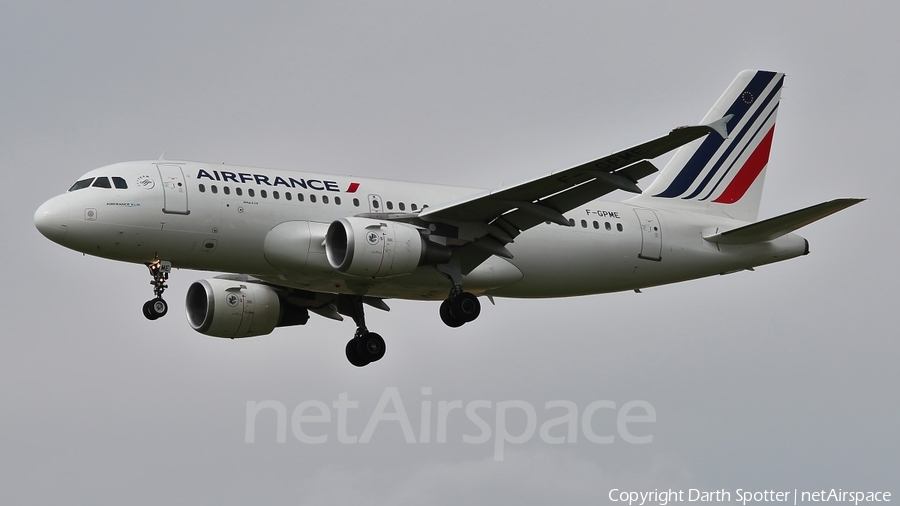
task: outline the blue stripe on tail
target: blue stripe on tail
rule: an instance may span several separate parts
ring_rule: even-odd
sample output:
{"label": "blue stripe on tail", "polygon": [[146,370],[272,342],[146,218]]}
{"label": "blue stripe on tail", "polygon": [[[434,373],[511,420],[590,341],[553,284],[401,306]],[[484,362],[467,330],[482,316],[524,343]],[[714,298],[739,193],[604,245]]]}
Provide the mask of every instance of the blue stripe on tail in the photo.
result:
{"label": "blue stripe on tail", "polygon": [[[706,137],[690,159],[666,189],[653,196],[658,197],[673,198],[683,195],[697,179],[710,160],[726,140],[716,135],[711,135]],[[730,131],[738,125],[744,116],[762,94],[765,89],[777,74],[775,72],[759,71],[748,84],[743,93],[737,97],[723,117],[729,114],[734,115],[728,122],[727,127]],[[783,80],[775,86],[775,91],[765,99],[770,100],[781,87]],[[705,186],[709,180],[709,176],[701,186]],[[745,135],[746,127],[739,135]],[[759,107],[759,112],[765,107]],[[752,121],[746,124],[752,125]]]}

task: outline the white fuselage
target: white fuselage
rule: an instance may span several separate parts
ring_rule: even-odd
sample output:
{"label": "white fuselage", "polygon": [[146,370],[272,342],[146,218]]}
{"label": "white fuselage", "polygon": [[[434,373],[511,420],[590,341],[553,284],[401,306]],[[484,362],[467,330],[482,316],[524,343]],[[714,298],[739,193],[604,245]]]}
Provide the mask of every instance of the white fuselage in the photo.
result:
{"label": "white fuselage", "polygon": [[[174,267],[251,275],[276,284],[318,292],[363,294],[376,297],[434,300],[445,299],[452,283],[433,266],[420,266],[412,274],[385,278],[357,278],[339,272],[329,266],[322,243],[329,224],[340,218],[374,212],[414,213],[426,206],[448,203],[485,191],[481,189],[189,162],[145,161],[115,164],[91,171],[82,178],[117,177],[127,182],[127,189],[89,187],[67,192],[46,202],[35,215],[36,224],[47,237],[69,248],[92,255],[126,262],[145,263],[157,258],[171,262]],[[494,255],[465,277],[464,289],[473,293],[504,297],[561,297],[629,290],[741,270],[798,256],[807,252],[806,240],[792,233],[771,241],[741,246],[723,246],[703,240],[703,235],[734,228],[747,223],[717,216],[597,200],[564,214],[575,223],[570,227],[544,223],[522,233],[507,248],[514,258],[507,260]],[[314,239],[309,246],[308,260],[301,269],[279,269],[267,259],[264,247],[268,233],[280,223],[307,221]]]}

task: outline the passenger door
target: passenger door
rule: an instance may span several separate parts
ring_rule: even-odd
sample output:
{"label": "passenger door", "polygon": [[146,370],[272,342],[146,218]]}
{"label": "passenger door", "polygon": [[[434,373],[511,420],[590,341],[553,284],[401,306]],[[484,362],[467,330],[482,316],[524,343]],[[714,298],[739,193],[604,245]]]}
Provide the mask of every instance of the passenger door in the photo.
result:
{"label": "passenger door", "polygon": [[162,183],[164,196],[164,201],[163,212],[175,214],[189,214],[187,192],[182,169],[180,165],[170,164],[157,164]]}

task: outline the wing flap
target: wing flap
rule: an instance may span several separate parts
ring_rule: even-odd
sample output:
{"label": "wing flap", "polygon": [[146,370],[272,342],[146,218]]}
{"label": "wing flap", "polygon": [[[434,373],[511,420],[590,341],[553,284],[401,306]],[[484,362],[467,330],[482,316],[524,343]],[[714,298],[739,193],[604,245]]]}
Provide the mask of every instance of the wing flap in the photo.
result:
{"label": "wing flap", "polygon": [[[539,201],[537,205],[547,207],[559,212],[564,212],[575,208],[620,188],[619,179],[633,182],[656,172],[656,168],[650,161],[641,161],[634,165],[608,175],[614,179],[600,178],[548,197]],[[517,209],[500,217],[497,221],[506,221],[522,231],[526,230],[535,226],[546,220],[536,219],[534,215],[519,209]],[[570,226],[564,218],[562,225]]]}

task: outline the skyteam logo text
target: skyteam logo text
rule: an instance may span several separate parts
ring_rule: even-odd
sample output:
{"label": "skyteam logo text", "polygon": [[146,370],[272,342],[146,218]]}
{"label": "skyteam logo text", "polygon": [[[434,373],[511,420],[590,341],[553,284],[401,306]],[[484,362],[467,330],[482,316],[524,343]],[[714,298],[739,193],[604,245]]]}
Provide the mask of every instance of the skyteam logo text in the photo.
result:
{"label": "skyteam logo text", "polygon": [[[321,191],[342,192],[337,182],[332,180],[320,180],[288,177],[287,179],[280,176],[271,177],[265,174],[237,173],[226,171],[215,171],[209,172],[204,169],[199,169],[196,178],[201,179],[208,179],[212,181],[231,182],[239,184],[246,183],[253,183],[273,187],[298,188]],[[349,184],[346,193],[355,193],[361,184],[354,182]]]}

